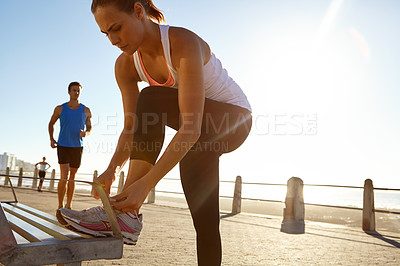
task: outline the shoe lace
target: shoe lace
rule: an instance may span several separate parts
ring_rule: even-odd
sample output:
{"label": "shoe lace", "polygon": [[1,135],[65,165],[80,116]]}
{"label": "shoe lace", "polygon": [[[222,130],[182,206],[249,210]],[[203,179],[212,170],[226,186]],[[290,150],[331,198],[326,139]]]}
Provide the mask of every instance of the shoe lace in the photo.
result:
{"label": "shoe lace", "polygon": [[104,219],[104,217],[107,217],[104,209],[102,206],[97,206],[95,207],[94,207],[84,210],[88,213],[95,216],[100,219]]}
{"label": "shoe lace", "polygon": [[139,220],[139,216],[136,210],[135,209],[134,214],[135,216],[138,221],[142,226],[143,224],[143,222],[140,218]]}
{"label": "shoe lace", "polygon": [[[96,216],[100,219],[104,219],[104,217],[107,217],[106,213],[103,206],[97,206],[85,210],[86,212]],[[143,225],[143,221],[140,219],[138,214],[137,211],[134,211],[134,215],[139,223],[142,225]],[[120,212],[114,209],[114,212],[116,213]]]}
{"label": "shoe lace", "polygon": [[135,210],[133,214],[131,212],[127,212],[125,213],[125,212],[114,209],[114,211],[117,215],[120,214],[124,214],[124,213],[127,214],[129,213],[131,215],[134,215],[138,222],[142,225],[143,225],[143,223],[142,219],[139,218],[139,214]]}

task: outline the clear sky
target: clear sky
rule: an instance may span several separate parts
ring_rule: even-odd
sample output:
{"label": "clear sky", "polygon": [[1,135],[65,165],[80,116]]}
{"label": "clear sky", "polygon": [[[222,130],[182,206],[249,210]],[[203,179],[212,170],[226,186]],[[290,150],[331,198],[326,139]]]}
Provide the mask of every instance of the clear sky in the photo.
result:
{"label": "clear sky", "polygon": [[[241,86],[252,104],[254,118],[253,129],[246,143],[235,152],[221,157],[221,180],[232,180],[240,174],[246,182],[263,182],[282,183],[292,176],[301,177],[305,183],[362,185],[365,178],[372,178],[376,187],[400,187],[400,124],[399,90],[400,48],[400,2],[396,0],[259,0],[249,1],[229,0],[210,1],[154,0],[155,4],[164,12],[168,24],[189,28],[208,42],[229,73]],[[120,51],[111,45],[105,36],[101,34],[90,12],[90,0],[51,1],[47,0],[0,0],[0,122],[0,152],[11,152],[21,159],[34,163],[46,156],[52,166],[57,166],[56,150],[51,149],[47,130],[48,122],[55,106],[68,101],[67,86],[70,81],[78,80],[84,85],[80,101],[92,109],[93,116],[93,132],[85,141],[85,151],[80,172],[89,173],[96,169],[101,172],[106,168],[114,150],[123,122],[121,97],[114,77],[114,63]],[[169,130],[167,140],[171,139],[173,132]],[[179,175],[175,168],[171,175]]]}

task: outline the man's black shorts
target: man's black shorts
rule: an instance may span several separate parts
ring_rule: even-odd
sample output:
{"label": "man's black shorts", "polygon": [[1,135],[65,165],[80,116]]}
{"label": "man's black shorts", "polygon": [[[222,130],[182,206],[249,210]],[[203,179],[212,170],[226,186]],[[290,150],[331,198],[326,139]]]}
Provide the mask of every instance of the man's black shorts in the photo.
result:
{"label": "man's black shorts", "polygon": [[70,167],[75,168],[79,168],[81,163],[81,159],[82,155],[83,147],[69,147],[57,146],[57,150],[58,160],[59,164],[69,164]]}

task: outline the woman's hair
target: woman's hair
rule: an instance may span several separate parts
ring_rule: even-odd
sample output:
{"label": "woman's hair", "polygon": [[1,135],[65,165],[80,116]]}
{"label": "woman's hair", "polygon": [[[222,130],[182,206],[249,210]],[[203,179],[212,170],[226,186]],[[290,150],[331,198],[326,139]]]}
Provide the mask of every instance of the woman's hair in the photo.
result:
{"label": "woman's hair", "polygon": [[134,5],[137,1],[138,2],[143,6],[149,18],[150,18],[158,22],[158,23],[165,22],[164,16],[161,11],[157,8],[155,6],[152,1],[153,0],[94,0],[92,1],[91,10],[93,15],[98,7],[114,4],[113,5],[116,7],[121,11],[128,13],[132,13],[134,9]]}

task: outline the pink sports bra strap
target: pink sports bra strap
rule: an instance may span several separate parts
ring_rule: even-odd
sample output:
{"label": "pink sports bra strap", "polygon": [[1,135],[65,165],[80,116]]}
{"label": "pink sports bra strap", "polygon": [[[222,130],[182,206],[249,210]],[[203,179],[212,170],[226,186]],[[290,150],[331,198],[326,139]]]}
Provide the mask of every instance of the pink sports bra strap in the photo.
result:
{"label": "pink sports bra strap", "polygon": [[[150,76],[145,67],[143,63],[142,58],[139,51],[137,52],[141,67],[147,79],[149,84],[152,86],[156,86],[171,87],[173,86],[175,82],[170,70],[167,63],[166,58],[165,61],[166,65],[168,69],[169,75],[168,79],[167,80],[164,84],[161,84],[159,83]],[[165,59],[165,54],[164,57]]]}

